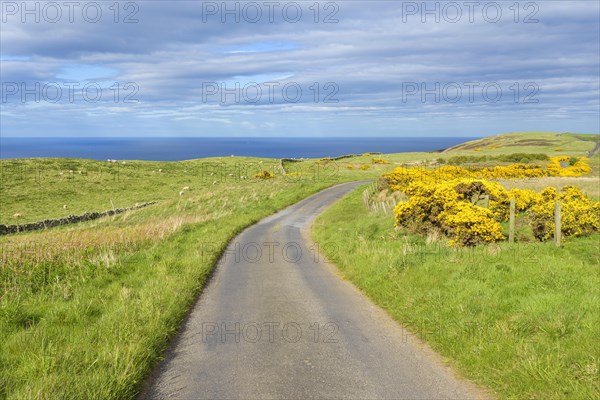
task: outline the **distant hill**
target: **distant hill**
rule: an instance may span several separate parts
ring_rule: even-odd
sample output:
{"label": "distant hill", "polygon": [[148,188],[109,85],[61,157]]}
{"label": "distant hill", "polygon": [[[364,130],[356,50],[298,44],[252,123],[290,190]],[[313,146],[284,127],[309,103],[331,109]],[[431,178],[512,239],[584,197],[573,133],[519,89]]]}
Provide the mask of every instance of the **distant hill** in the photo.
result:
{"label": "distant hill", "polygon": [[488,137],[463,143],[444,150],[445,153],[458,153],[466,155],[475,154],[482,152],[489,154],[500,154],[520,152],[537,153],[579,155],[588,155],[596,146],[600,141],[600,135],[594,134],[582,134],[550,132],[518,132]]}

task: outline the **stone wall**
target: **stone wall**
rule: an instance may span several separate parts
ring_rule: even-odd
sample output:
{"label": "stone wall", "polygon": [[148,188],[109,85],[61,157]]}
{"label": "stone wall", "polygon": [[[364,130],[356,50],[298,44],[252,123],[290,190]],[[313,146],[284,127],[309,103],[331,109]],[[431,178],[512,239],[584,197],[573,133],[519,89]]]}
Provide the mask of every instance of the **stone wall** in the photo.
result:
{"label": "stone wall", "polygon": [[[301,158],[281,158],[279,161],[279,165],[282,175],[286,175],[288,173],[287,172],[284,167],[283,163],[286,162],[297,162],[306,161],[309,159]],[[333,161],[341,160],[342,159],[356,157],[364,155],[362,154],[346,154],[348,155],[344,155],[331,158],[328,158],[328,160]],[[371,153],[366,153],[364,154],[373,155],[380,155],[384,153],[378,152],[369,152]]]}
{"label": "stone wall", "polygon": [[70,215],[66,217],[54,219],[48,219],[41,221],[17,225],[4,225],[0,224],[0,235],[5,235],[14,233],[31,231],[44,229],[87,221],[107,216],[115,215],[127,211],[142,208],[157,203],[157,201],[153,201],[151,202],[142,203],[133,207],[112,209],[102,212],[89,212],[79,215]]}

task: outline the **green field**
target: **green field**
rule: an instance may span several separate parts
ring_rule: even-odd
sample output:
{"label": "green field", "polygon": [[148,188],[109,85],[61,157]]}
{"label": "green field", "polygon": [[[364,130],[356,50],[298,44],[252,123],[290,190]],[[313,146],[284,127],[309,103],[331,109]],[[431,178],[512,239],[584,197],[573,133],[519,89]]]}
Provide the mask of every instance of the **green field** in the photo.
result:
{"label": "green field", "polygon": [[110,398],[119,399],[135,397],[146,374],[157,361],[208,277],[221,251],[233,236],[247,226],[276,211],[324,188],[343,181],[374,178],[382,172],[384,166],[375,166],[367,171],[338,170],[331,166],[312,163],[301,173],[283,177],[279,172],[274,179],[255,179],[253,175],[262,169],[277,171],[278,159],[225,158],[163,163],[132,161],[120,164],[83,160],[0,160],[3,172],[1,223],[19,223],[132,205],[138,202],[157,200],[155,205],[106,218],[41,231],[1,236],[0,303],[0,398]]}
{"label": "green field", "polygon": [[[455,155],[508,154],[516,152],[581,155],[592,149],[596,143],[561,134],[559,152],[555,151],[556,144],[476,150],[453,150],[446,152],[365,155],[333,161],[317,160],[284,163],[288,175],[282,175],[278,160],[240,157],[228,157],[172,162],[124,161],[112,162],[75,159],[22,159],[0,160],[0,224],[18,224],[157,201],[156,205],[92,221],[41,231],[0,236],[1,264],[0,279],[0,398],[133,398],[140,389],[144,378],[158,360],[209,276],[222,249],[233,236],[247,226],[276,211],[326,187],[346,181],[378,178],[381,174],[403,164],[429,163]],[[523,363],[528,363],[531,374],[523,373],[521,363],[501,371],[493,358],[499,356],[482,344],[463,361],[461,354],[473,346],[458,342],[451,352],[433,338],[424,338],[465,372],[473,371],[476,361],[488,362],[489,381],[475,374],[469,375],[508,397],[544,397],[557,393],[556,385],[526,384],[564,374],[565,394],[597,395],[597,386],[591,384],[598,375],[598,354],[589,349],[589,338],[598,339],[598,332],[585,328],[596,321],[591,311],[598,310],[598,294],[592,286],[598,280],[596,237],[569,242],[561,250],[540,244],[542,261],[531,268],[504,258],[485,271],[478,271],[474,263],[461,258],[450,267],[428,261],[420,268],[405,268],[403,262],[391,269],[386,266],[404,245],[401,238],[392,238],[391,218],[368,213],[354,194],[327,213],[317,229],[317,238],[331,237],[355,256],[356,265],[339,258],[343,273],[356,269],[362,278],[351,279],[398,319],[413,326],[405,317],[425,312],[440,304],[454,304],[433,312],[424,323],[459,319],[469,308],[469,293],[494,310],[483,323],[490,324],[519,305],[524,309],[515,323],[523,329],[525,338],[534,335],[540,346],[509,348],[510,354],[526,351]],[[592,158],[593,178],[577,178],[590,194],[597,197],[599,156]],[[581,352],[559,357],[550,352],[538,353],[545,345],[571,346],[573,342]],[[414,277],[413,297],[405,297],[404,271],[430,271]],[[524,379],[513,391],[502,389],[503,379]],[[275,179],[255,179],[254,175],[264,169],[275,173]],[[460,304],[446,297],[465,288]],[[372,293],[367,290],[393,271],[393,275]],[[505,307],[492,307],[492,302],[507,293]],[[377,254],[368,253],[367,243],[384,245]],[[568,184],[566,180],[549,183],[557,186]],[[523,139],[513,136],[505,145]],[[376,257],[377,263],[369,262],[366,255]],[[434,296],[421,304],[422,295]],[[560,336],[557,342],[542,338]],[[397,308],[407,309],[406,314],[398,313]],[[386,163],[374,163],[374,159],[383,159]]]}

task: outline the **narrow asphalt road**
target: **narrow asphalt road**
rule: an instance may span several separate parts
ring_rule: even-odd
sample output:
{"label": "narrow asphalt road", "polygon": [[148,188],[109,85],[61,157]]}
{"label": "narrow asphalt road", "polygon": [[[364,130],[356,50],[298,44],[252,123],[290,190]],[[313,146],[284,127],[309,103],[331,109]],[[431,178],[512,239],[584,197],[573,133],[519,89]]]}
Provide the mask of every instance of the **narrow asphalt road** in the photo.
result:
{"label": "narrow asphalt road", "polygon": [[253,399],[270,398],[303,399],[318,398],[391,399],[482,398],[486,395],[469,383],[456,377],[427,346],[422,344],[364,296],[353,286],[336,275],[334,267],[327,263],[309,237],[310,224],[319,213],[360,184],[356,182],[339,185],[325,190],[263,220],[243,232],[234,239],[221,259],[212,278],[186,321],[163,362],[157,369],[141,397],[155,399]]}

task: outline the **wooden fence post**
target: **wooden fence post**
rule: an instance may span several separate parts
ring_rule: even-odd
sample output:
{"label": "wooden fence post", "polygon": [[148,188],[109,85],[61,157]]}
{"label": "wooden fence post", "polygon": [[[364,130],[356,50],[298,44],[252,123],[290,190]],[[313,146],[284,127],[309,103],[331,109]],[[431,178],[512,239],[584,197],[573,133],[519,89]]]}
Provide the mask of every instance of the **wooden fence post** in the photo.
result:
{"label": "wooden fence post", "polygon": [[561,243],[561,205],[560,201],[556,201],[555,203],[554,216],[555,224],[554,237],[554,241],[556,245],[556,246],[560,247]]}
{"label": "wooden fence post", "polygon": [[515,209],[516,207],[514,198],[510,198],[509,219],[509,243],[514,243],[515,229]]}

